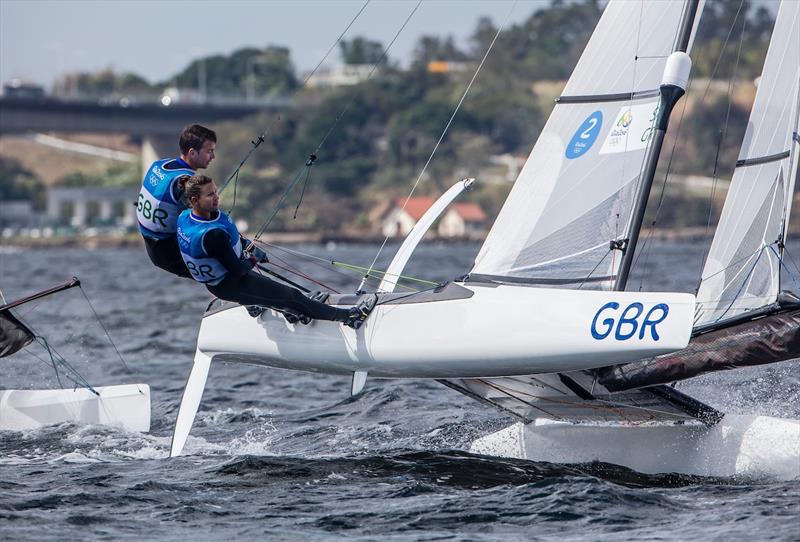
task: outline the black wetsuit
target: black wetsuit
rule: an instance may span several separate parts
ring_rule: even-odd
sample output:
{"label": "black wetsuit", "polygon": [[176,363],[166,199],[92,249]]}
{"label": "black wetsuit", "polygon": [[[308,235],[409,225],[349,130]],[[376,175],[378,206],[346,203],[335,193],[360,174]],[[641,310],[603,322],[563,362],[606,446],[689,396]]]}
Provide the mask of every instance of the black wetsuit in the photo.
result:
{"label": "black wetsuit", "polygon": [[[254,261],[238,258],[233,250],[227,233],[220,229],[214,229],[207,232],[203,240],[203,247],[208,255],[219,260],[228,272],[224,279],[218,285],[207,285],[207,289],[218,298],[246,305],[259,305],[281,310],[286,310],[316,319],[346,322],[351,312],[347,309],[341,309],[310,299],[298,290],[258,274],[252,270]],[[245,247],[249,242],[242,238],[242,243]]]}
{"label": "black wetsuit", "polygon": [[193,278],[186,266],[179,249],[176,236],[173,236],[167,239],[156,239],[149,237],[143,236],[147,253],[150,259],[154,265],[168,272],[180,277]]}

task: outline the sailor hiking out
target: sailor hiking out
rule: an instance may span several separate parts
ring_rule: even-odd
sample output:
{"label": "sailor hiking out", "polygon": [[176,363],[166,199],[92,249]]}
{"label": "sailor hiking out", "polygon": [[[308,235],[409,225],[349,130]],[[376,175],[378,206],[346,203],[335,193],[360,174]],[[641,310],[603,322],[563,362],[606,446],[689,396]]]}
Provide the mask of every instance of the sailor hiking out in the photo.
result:
{"label": "sailor hiking out", "polygon": [[177,158],[160,159],[153,163],[145,174],[136,205],[139,229],[144,239],[147,253],[154,265],[177,276],[188,278],[192,278],[181,257],[176,237],[178,215],[186,208],[179,179],[193,175],[196,170],[206,168],[215,157],[216,135],[214,131],[197,124],[192,124],[183,129],[180,136],[179,144],[181,155]]}
{"label": "sailor hiking out", "polygon": [[359,328],[376,304],[377,296],[371,296],[358,305],[347,309],[330,306],[319,300],[325,298],[310,298],[294,288],[272,280],[253,271],[256,264],[268,262],[266,253],[241,236],[236,226],[227,214],[219,209],[219,198],[216,185],[210,177],[202,175],[195,175],[181,180],[182,189],[189,208],[182,212],[177,221],[177,239],[182,258],[193,279],[206,285],[207,289],[218,298],[246,305],[252,316],[258,316],[261,311],[258,307],[267,307],[283,312],[290,322],[308,323],[313,319],[337,321],[355,329]]}

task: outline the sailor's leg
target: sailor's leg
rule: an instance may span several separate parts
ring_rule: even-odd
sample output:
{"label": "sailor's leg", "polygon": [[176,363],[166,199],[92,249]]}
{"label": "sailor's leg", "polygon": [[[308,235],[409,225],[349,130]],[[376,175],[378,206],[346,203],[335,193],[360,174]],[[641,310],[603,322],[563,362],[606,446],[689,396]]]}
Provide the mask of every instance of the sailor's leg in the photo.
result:
{"label": "sailor's leg", "polygon": [[170,450],[170,458],[180,455],[188,437],[203,394],[212,358],[197,348],[193,365],[181,400]]}
{"label": "sailor's leg", "polygon": [[192,277],[181,256],[176,238],[157,240],[145,237],[145,248],[150,259],[154,265],[168,272],[183,278],[192,278]]}
{"label": "sailor's leg", "polygon": [[246,305],[257,305],[266,306],[280,310],[287,310],[316,319],[329,320],[344,322],[348,319],[350,312],[346,309],[341,309],[310,299],[298,290],[275,281],[251,271],[242,277],[235,279],[227,279],[218,285],[207,287],[213,294],[220,298]]}

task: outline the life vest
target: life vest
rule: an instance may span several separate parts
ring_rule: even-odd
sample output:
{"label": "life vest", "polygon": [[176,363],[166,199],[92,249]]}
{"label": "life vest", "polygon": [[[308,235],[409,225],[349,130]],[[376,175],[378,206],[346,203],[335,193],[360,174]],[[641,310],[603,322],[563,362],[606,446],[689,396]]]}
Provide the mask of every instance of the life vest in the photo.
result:
{"label": "life vest", "polygon": [[154,162],[145,174],[136,205],[139,228],[143,236],[158,239],[167,239],[175,235],[178,216],[187,207],[183,201],[176,201],[173,195],[173,185],[179,177],[195,174],[194,170],[187,167],[180,167],[184,163],[177,159],[165,159]]}
{"label": "life vest", "polygon": [[235,225],[226,213],[219,211],[216,218],[209,220],[204,220],[191,213],[191,209],[186,209],[180,215],[177,222],[177,239],[181,254],[185,263],[193,278],[199,282],[214,285],[219,284],[225,277],[228,271],[218,259],[208,255],[203,244],[203,239],[208,232],[214,229],[221,229],[227,233],[230,239],[231,247],[239,258],[242,252],[239,232]]}

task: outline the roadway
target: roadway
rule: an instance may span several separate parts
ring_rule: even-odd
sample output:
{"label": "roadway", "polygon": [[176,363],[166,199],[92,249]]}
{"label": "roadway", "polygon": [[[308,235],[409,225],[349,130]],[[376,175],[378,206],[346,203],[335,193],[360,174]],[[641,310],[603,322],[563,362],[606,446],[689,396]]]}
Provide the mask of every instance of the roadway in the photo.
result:
{"label": "roadway", "polygon": [[48,97],[33,99],[2,97],[0,101],[0,135],[22,134],[32,132],[59,132],[122,133],[134,136],[156,136],[177,134],[183,126],[191,123],[212,124],[222,121],[239,119],[263,111],[282,111],[291,107],[291,100],[285,99],[258,102],[254,104],[243,102],[226,104],[212,103],[177,103],[167,106],[156,103],[103,104],[97,101],[73,101]]}

